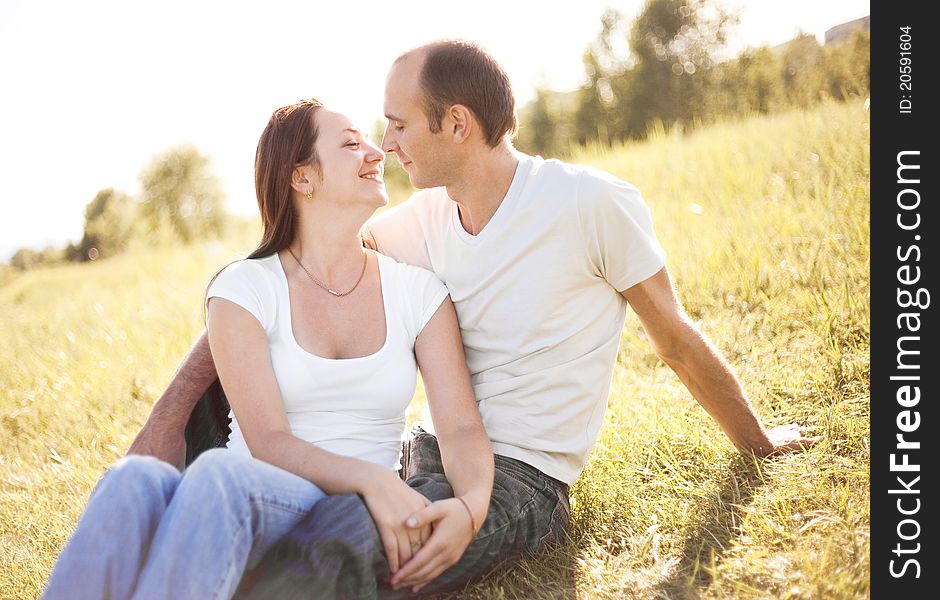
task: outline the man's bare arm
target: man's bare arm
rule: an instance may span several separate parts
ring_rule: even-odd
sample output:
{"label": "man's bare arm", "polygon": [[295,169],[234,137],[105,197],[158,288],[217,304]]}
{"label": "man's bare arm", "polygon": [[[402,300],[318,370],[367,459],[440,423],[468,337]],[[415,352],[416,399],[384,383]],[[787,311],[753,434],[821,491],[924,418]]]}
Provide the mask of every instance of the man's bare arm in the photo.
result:
{"label": "man's bare arm", "polygon": [[179,468],[183,466],[186,449],[184,430],[191,412],[200,398],[217,377],[206,333],[202,333],[182,362],[166,389],[155,404],[147,421],[128,450],[128,454],[138,454],[154,456]]}
{"label": "man's bare arm", "polygon": [[773,453],[799,450],[817,440],[803,436],[800,427],[794,424],[782,425],[766,431],[753,410],[740,383],[717,349],[695,326],[688,317],[676,297],[667,271],[664,269],[646,280],[622,292],[639,318],[657,355],[673,369],[695,398],[716,421],[730,439],[741,452],[765,456]]}

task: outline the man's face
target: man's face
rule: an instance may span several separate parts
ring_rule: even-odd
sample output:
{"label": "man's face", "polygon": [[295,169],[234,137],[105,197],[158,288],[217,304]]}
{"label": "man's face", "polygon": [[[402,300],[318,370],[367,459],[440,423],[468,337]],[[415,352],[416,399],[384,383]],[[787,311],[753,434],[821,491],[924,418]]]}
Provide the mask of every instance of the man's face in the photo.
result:
{"label": "man's face", "polygon": [[453,145],[446,134],[446,127],[439,133],[432,133],[421,101],[419,78],[423,58],[419,56],[410,56],[392,67],[387,80],[384,111],[388,122],[382,143],[382,149],[387,152],[393,152],[397,155],[413,186],[420,189],[447,185],[454,175],[452,162],[454,151]]}

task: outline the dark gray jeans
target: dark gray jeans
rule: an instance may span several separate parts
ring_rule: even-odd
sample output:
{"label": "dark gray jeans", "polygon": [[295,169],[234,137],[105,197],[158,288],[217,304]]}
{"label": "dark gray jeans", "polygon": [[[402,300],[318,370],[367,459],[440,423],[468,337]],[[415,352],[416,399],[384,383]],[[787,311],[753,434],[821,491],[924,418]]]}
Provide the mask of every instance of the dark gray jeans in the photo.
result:
{"label": "dark gray jeans", "polygon": [[[363,501],[358,495],[338,495],[320,500],[307,517],[267,554],[260,565],[243,579],[237,598],[245,599],[376,598],[399,598],[411,595],[408,590],[393,591],[386,584],[389,571],[377,530]],[[423,589],[422,594],[453,590],[499,566],[540,551],[547,545],[561,541],[569,521],[568,486],[543,474],[533,467],[517,460],[496,455],[495,460],[495,480],[489,512],[478,535],[460,560]],[[453,492],[444,475],[438,443],[433,435],[416,427],[404,448],[403,475],[409,485],[433,501],[453,497]]]}

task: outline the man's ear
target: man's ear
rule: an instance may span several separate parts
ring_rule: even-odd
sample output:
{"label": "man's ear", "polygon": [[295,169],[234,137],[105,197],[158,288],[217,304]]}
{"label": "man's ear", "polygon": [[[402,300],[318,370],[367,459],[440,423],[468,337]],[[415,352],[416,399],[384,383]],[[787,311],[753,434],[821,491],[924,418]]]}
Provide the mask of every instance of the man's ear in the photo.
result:
{"label": "man's ear", "polygon": [[450,133],[453,137],[453,141],[457,143],[461,143],[470,137],[476,126],[472,111],[464,105],[457,104],[449,107],[446,117],[446,126],[450,128]]}

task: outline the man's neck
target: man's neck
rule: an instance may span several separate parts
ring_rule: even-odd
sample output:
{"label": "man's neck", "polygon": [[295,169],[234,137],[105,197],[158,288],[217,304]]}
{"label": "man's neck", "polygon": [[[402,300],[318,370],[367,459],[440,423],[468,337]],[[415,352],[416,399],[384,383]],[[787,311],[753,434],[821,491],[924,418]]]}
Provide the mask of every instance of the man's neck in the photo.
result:
{"label": "man's neck", "polygon": [[448,196],[457,203],[461,223],[466,231],[472,235],[479,234],[495,214],[505,197],[512,183],[519,160],[507,141],[488,153],[482,154],[474,160],[465,165],[460,180],[447,187]]}

